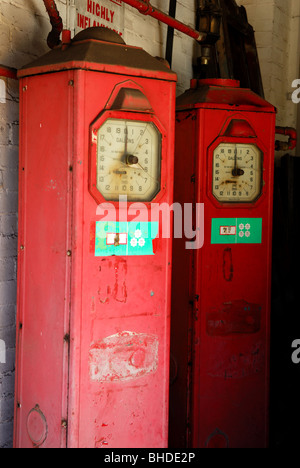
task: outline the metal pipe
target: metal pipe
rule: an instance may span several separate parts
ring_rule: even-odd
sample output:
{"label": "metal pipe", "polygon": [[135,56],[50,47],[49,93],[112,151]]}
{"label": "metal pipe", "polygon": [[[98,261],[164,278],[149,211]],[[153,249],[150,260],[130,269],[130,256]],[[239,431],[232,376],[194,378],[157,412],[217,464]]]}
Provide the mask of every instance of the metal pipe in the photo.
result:
{"label": "metal pipe", "polygon": [[289,127],[276,127],[276,134],[287,136],[289,137],[289,138],[288,142],[285,142],[277,140],[276,139],[275,146],[276,151],[286,151],[290,150],[291,151],[295,149],[297,145],[297,130],[293,128]]}
{"label": "metal pipe", "polygon": [[154,7],[150,4],[150,0],[123,0],[123,2],[135,8],[142,14],[147,16],[148,15],[189,36],[193,38],[199,42],[203,42],[206,38],[207,34],[198,31],[194,29],[171,17],[160,10]]}
{"label": "metal pipe", "polygon": [[17,70],[13,68],[7,67],[3,65],[0,65],[0,77],[3,77],[13,79],[17,79]]}
{"label": "metal pipe", "polygon": [[49,34],[47,40],[48,47],[52,49],[60,45],[61,41],[60,40],[60,35],[63,29],[63,22],[56,5],[55,0],[43,0],[50,19],[50,22],[52,26],[52,30]]}
{"label": "metal pipe", "polygon": [[[172,66],[173,47],[174,39],[174,28],[168,26],[167,38],[166,51],[166,59],[170,66],[171,68]],[[170,0],[169,9],[169,15],[171,18],[175,18],[176,14],[177,0]]]}

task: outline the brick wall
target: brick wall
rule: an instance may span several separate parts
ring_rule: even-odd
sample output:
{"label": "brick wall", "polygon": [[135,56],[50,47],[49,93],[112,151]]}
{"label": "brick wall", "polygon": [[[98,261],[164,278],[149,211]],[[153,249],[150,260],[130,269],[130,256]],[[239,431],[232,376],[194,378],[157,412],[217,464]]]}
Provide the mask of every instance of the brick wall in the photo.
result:
{"label": "brick wall", "polygon": [[297,127],[297,113],[298,109],[291,99],[291,94],[294,90],[291,85],[294,79],[299,78],[299,70],[300,48],[299,42],[300,22],[300,0],[237,0],[237,4],[244,5],[247,11],[249,21],[255,29],[256,39],[266,99],[276,106],[278,110],[277,125]]}
{"label": "brick wall", "polygon": [[16,281],[17,245],[18,171],[18,84],[16,80],[0,77],[1,88],[0,119],[0,446],[8,446],[11,440],[13,403],[14,399],[14,359],[15,337]]}
{"label": "brick wall", "polygon": [[[147,52],[154,56],[165,57],[166,49],[167,26],[150,17],[145,17],[136,10],[125,4],[125,16],[124,39],[129,44],[143,47]],[[198,46],[193,39],[175,30],[174,39],[172,68],[178,74],[177,94],[180,94],[189,88],[190,80],[193,76],[192,63],[193,65],[193,57]],[[178,0],[177,4],[176,17],[182,22],[194,28],[196,25],[196,2],[191,0]],[[169,0],[151,0],[152,4],[168,14]]]}
{"label": "brick wall", "polygon": [[[17,223],[18,151],[18,95],[17,82],[11,79],[0,77],[0,448],[12,446],[13,409],[14,399],[14,367],[16,288]],[[266,97],[279,108],[278,124],[295,126],[296,118],[296,106],[287,98],[293,79],[298,78],[299,64],[299,0],[239,0],[247,9],[250,21],[255,27]],[[0,0],[0,64],[17,69],[48,51],[46,43],[47,34],[51,28],[42,0]],[[148,17],[144,17],[129,6],[124,7],[124,39],[129,44],[143,47],[149,53],[156,56],[165,56],[167,27]],[[178,95],[188,87],[192,72],[192,60],[198,46],[192,39],[175,31],[173,62],[173,68],[178,74]],[[76,4],[84,0],[55,0],[65,25],[75,32]],[[177,17],[183,22],[195,27],[195,0],[178,0]],[[169,4],[168,0],[152,0],[152,4],[166,11]]]}

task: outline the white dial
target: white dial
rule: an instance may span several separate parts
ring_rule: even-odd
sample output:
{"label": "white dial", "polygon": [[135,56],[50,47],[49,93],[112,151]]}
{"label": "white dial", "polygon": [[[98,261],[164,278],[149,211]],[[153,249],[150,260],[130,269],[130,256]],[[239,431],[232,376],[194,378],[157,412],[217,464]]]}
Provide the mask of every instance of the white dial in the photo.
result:
{"label": "white dial", "polygon": [[114,201],[118,201],[120,195],[126,195],[129,201],[151,201],[156,196],[160,189],[161,169],[161,135],[157,128],[152,122],[148,122],[125,119],[114,119],[112,118],[105,121],[98,132],[97,139],[97,187],[106,200]]}
{"label": "white dial", "polygon": [[256,201],[262,193],[262,153],[257,146],[252,144],[232,143],[221,143],[215,150],[213,156],[213,194],[219,202],[242,203],[250,203]]}

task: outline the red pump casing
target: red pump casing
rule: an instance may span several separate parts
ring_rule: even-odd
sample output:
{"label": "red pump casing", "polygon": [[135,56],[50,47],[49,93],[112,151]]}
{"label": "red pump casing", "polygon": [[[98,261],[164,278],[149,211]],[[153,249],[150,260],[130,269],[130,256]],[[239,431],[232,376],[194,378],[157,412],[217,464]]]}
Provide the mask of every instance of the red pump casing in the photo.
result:
{"label": "red pump casing", "polygon": [[[269,372],[271,267],[275,126],[275,108],[248,89],[241,89],[238,82],[231,80],[193,80],[191,89],[177,99],[175,158],[175,179],[174,202],[201,204],[204,210],[204,225],[200,226],[204,240],[203,247],[197,250],[186,250],[185,239],[174,239],[173,250],[173,264],[171,342],[170,446],[174,447],[211,448],[248,448],[265,447],[268,443]],[[212,193],[213,151],[220,141],[256,144],[263,153],[263,176],[262,193],[255,203],[219,203]],[[214,224],[234,225],[236,230],[245,223],[262,225],[261,238],[253,244],[250,236],[247,242],[221,240],[220,233],[214,231]],[[246,236],[255,234],[253,226]]]}
{"label": "red pump casing", "polygon": [[[95,152],[93,148],[93,132],[106,117],[129,118],[138,113],[140,120],[154,120],[162,135],[161,189],[154,201],[172,203],[173,191],[174,128],[176,76],[168,67],[139,48],[127,46],[115,33],[95,28],[79,33],[70,44],[65,44],[20,71],[20,200],[16,379],[16,399],[14,444],[15,448],[95,448],[166,447],[168,442],[168,427],[171,267],[172,239],[157,238],[153,244],[154,256],[118,256],[118,245],[112,246],[114,252],[108,256],[95,255],[97,238],[95,227],[104,215],[96,210],[104,200],[95,187]],[[114,201],[113,206],[119,215],[119,204]],[[151,207],[149,202],[144,209],[147,215]]]}

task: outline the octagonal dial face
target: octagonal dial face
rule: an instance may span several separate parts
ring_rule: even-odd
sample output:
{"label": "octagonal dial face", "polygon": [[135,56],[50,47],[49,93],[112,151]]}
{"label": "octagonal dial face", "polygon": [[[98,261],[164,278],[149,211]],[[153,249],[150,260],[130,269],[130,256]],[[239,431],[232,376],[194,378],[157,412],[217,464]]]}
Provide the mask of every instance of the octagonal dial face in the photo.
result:
{"label": "octagonal dial face", "polygon": [[213,194],[219,202],[240,203],[248,203],[255,202],[261,194],[262,190],[262,153],[257,146],[252,144],[232,143],[222,143],[214,150],[213,159]]}
{"label": "octagonal dial face", "polygon": [[106,200],[111,201],[118,201],[120,195],[126,195],[129,201],[151,201],[156,196],[160,189],[161,171],[161,135],[156,126],[151,122],[147,122],[135,120],[115,119],[112,118],[105,121],[98,132],[97,139],[97,187]]}

